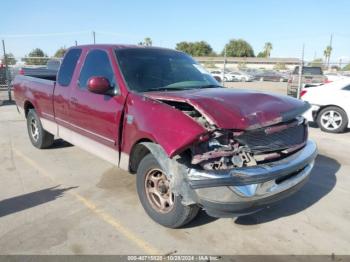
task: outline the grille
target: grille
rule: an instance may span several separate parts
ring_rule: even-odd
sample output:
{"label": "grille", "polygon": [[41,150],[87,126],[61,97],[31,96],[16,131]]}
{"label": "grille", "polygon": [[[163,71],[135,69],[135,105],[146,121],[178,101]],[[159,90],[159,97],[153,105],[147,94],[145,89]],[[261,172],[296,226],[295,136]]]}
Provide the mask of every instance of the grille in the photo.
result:
{"label": "grille", "polygon": [[246,145],[255,153],[269,152],[274,151],[283,150],[302,143],[305,141],[307,134],[306,124],[301,124],[299,125],[292,125],[280,131],[268,134],[269,133],[265,132],[266,128],[256,130],[248,131],[241,135],[235,138],[237,141],[244,145]]}

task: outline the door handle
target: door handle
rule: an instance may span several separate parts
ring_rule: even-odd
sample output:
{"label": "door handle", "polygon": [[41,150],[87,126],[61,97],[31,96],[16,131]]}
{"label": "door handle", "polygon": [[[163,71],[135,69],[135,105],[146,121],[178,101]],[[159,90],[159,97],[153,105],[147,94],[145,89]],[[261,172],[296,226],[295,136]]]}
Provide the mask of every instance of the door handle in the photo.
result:
{"label": "door handle", "polygon": [[71,103],[75,105],[78,104],[78,99],[74,97],[73,96],[70,100]]}

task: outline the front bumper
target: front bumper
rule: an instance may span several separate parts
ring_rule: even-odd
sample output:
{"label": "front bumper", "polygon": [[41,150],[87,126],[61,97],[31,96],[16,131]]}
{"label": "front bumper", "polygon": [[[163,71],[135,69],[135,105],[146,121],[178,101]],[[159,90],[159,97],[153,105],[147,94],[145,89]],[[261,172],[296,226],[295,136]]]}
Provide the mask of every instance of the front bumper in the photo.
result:
{"label": "front bumper", "polygon": [[281,160],[265,164],[250,167],[238,168],[227,170],[209,171],[190,169],[188,173],[189,184],[197,196],[198,202],[205,209],[209,215],[217,217],[229,217],[242,215],[254,212],[296,192],[306,181],[312,169],[317,153],[317,146],[313,141],[309,140],[303,148],[297,152]]}

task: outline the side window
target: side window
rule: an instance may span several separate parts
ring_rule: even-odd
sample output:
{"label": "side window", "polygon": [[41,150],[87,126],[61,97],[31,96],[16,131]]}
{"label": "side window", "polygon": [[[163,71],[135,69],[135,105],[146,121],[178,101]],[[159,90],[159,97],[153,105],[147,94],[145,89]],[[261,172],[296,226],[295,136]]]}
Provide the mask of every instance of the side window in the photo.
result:
{"label": "side window", "polygon": [[350,91],[350,85],[346,86],[342,89],[345,90]]}
{"label": "side window", "polygon": [[115,77],[108,56],[106,52],[102,50],[93,50],[88,53],[88,54],[85,60],[85,62],[82,68],[79,79],[79,88],[83,89],[87,89],[87,83],[89,79],[90,78],[94,76],[104,77],[108,79],[112,87],[116,86],[115,85]]}
{"label": "side window", "polygon": [[65,56],[59,70],[57,81],[60,86],[68,86],[70,83],[76,66],[77,62],[78,61],[82,51],[81,49],[76,49],[76,48],[68,51],[68,52]]}

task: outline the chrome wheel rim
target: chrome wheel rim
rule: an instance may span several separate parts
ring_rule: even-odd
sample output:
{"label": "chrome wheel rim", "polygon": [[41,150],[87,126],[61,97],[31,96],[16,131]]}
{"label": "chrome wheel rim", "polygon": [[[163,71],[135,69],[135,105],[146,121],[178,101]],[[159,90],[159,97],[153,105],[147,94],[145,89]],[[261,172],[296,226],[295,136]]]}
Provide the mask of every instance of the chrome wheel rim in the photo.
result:
{"label": "chrome wheel rim", "polygon": [[38,141],[39,137],[39,129],[37,120],[34,118],[33,117],[30,121],[30,127],[31,135],[34,141]]}
{"label": "chrome wheel rim", "polygon": [[328,130],[335,130],[339,128],[342,124],[343,120],[342,117],[339,112],[333,110],[327,111],[321,115],[321,123],[324,128]]}
{"label": "chrome wheel rim", "polygon": [[148,200],[154,210],[161,213],[168,213],[173,209],[174,205],[174,195],[171,191],[170,186],[170,182],[167,178],[163,171],[159,169],[152,169],[146,174],[145,183],[145,189]]}

